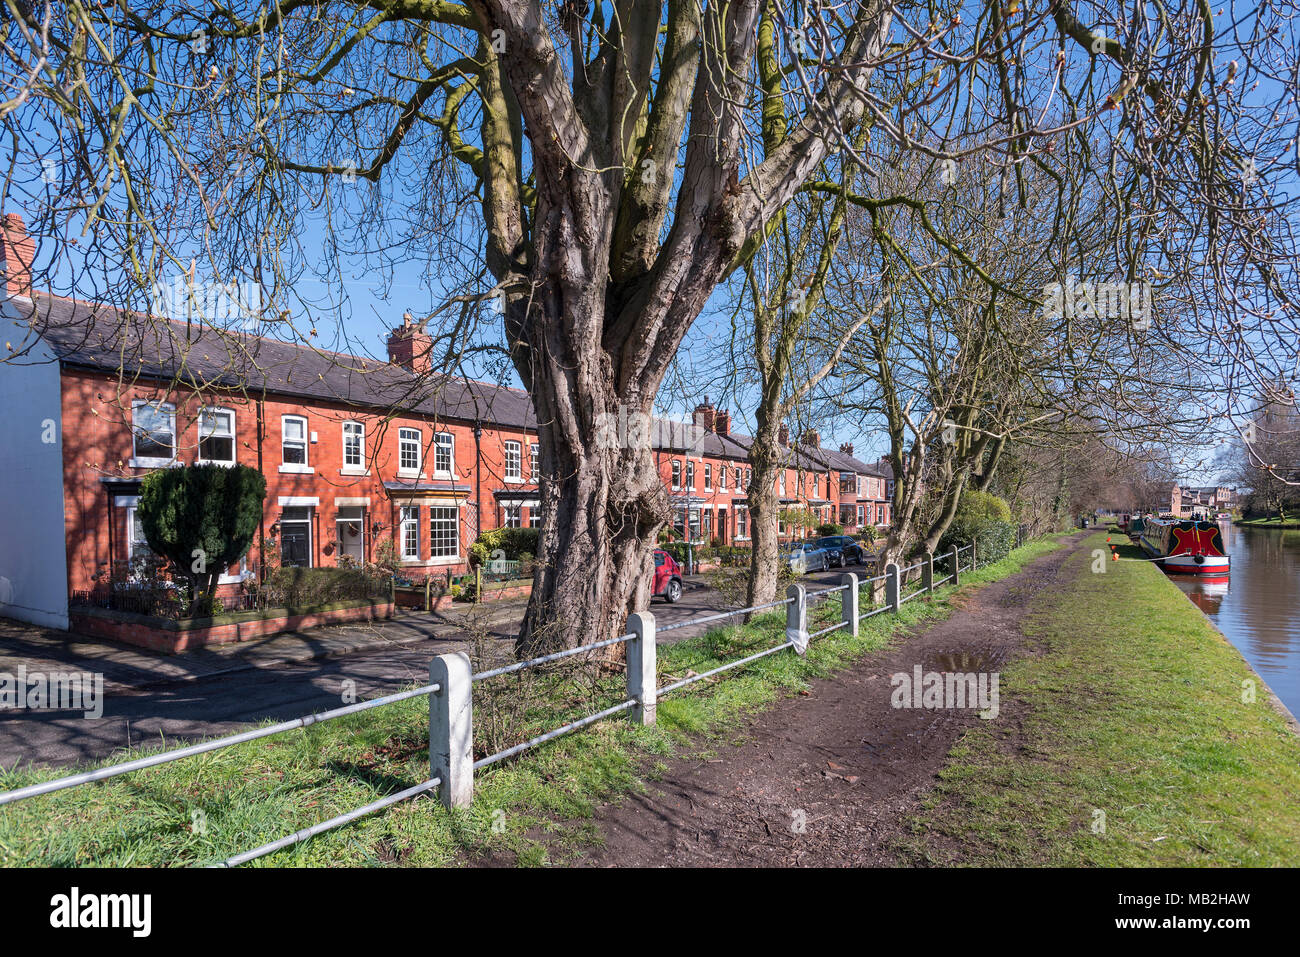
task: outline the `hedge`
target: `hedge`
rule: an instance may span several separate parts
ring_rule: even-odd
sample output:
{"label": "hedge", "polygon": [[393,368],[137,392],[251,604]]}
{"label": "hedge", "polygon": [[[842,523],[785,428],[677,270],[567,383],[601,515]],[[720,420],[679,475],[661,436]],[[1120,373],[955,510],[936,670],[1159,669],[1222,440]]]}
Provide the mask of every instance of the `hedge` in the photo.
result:
{"label": "hedge", "polygon": [[388,596],[390,583],[388,577],[375,575],[358,568],[320,567],[311,568],[283,567],[272,572],[267,584],[268,589],[267,602],[270,607],[312,607],[341,601],[384,598]]}

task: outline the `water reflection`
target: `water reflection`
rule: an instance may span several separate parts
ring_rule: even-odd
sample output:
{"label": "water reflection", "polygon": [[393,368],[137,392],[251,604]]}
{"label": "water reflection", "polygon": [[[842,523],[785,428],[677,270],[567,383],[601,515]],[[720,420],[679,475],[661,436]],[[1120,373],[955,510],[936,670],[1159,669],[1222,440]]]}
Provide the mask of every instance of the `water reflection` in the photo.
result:
{"label": "water reflection", "polygon": [[1300,715],[1300,530],[1245,529],[1223,523],[1224,540],[1231,558],[1231,577],[1227,583],[1211,583],[1171,578],[1235,645],[1292,712]]}

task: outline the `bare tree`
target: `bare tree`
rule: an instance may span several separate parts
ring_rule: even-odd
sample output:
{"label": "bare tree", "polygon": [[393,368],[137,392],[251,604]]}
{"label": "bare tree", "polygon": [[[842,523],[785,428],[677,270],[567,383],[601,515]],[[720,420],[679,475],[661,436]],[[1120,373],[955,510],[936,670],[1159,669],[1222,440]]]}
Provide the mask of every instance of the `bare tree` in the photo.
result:
{"label": "bare tree", "polygon": [[[14,25],[6,27],[11,108],[2,118],[16,157],[2,188],[6,210],[20,198],[52,245],[50,275],[73,268],[138,300],[162,273],[202,256],[216,275],[251,274],[287,324],[310,298],[306,276],[328,283],[311,305],[337,313],[343,261],[367,253],[393,272],[446,270],[447,308],[434,315],[452,367],[474,339],[475,301],[496,298],[506,354],[531,396],[541,431],[543,539],[521,646],[609,634],[646,598],[648,558],[667,507],[646,444],[608,446],[604,418],[647,413],[676,351],[717,285],[750,257],[784,207],[834,152],[872,174],[886,147],[941,163],[984,164],[1022,200],[1027,168],[1074,176],[1083,169],[1117,206],[1110,236],[1131,280],[1145,268],[1148,249],[1205,254],[1214,294],[1204,311],[1231,305],[1251,322],[1217,332],[1235,349],[1297,301],[1284,199],[1242,189],[1243,168],[1274,179],[1295,126],[1295,46],[1287,11],[1268,5],[1218,18],[1198,0],[1136,9],[1123,22],[1093,4],[1055,0],[1038,11],[1000,0],[974,11],[955,4],[706,2],[544,3],[534,0],[374,0],[368,3],[250,2],[216,7],[66,3],[45,28],[41,8],[5,0]],[[23,177],[40,157],[55,158],[55,184]],[[755,53],[766,30],[781,69],[766,73]],[[777,141],[762,135],[779,99],[787,132]],[[916,205],[913,197],[871,191],[865,200]],[[323,231],[323,254],[304,239],[308,225]],[[851,139],[864,120],[872,132],[861,150]]]}

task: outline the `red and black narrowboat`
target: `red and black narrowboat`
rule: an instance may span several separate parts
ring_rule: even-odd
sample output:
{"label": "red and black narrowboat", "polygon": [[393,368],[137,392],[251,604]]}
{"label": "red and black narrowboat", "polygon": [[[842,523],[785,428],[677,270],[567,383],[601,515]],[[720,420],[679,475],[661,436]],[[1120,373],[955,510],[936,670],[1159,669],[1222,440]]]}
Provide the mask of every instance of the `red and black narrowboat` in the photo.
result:
{"label": "red and black narrowboat", "polygon": [[1139,544],[1147,554],[1154,558],[1167,573],[1190,574],[1206,579],[1226,580],[1230,569],[1230,561],[1224,547],[1222,532],[1216,523],[1197,520],[1164,521],[1152,518],[1145,520]]}

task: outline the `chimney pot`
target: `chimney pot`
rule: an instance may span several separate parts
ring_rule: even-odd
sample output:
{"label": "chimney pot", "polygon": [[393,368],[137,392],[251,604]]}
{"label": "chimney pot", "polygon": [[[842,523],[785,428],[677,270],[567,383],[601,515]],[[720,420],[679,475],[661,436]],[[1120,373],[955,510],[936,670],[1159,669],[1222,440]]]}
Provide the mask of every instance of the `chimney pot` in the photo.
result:
{"label": "chimney pot", "polygon": [[35,242],[28,234],[22,217],[14,213],[4,215],[0,243],[0,290],[8,295],[27,296],[32,295],[32,283],[31,270],[35,253]]}
{"label": "chimney pot", "polygon": [[413,325],[411,316],[408,311],[403,317],[403,325],[392,330],[388,340],[388,353],[390,363],[402,366],[418,374],[426,374],[432,370],[432,338],[421,325]]}

